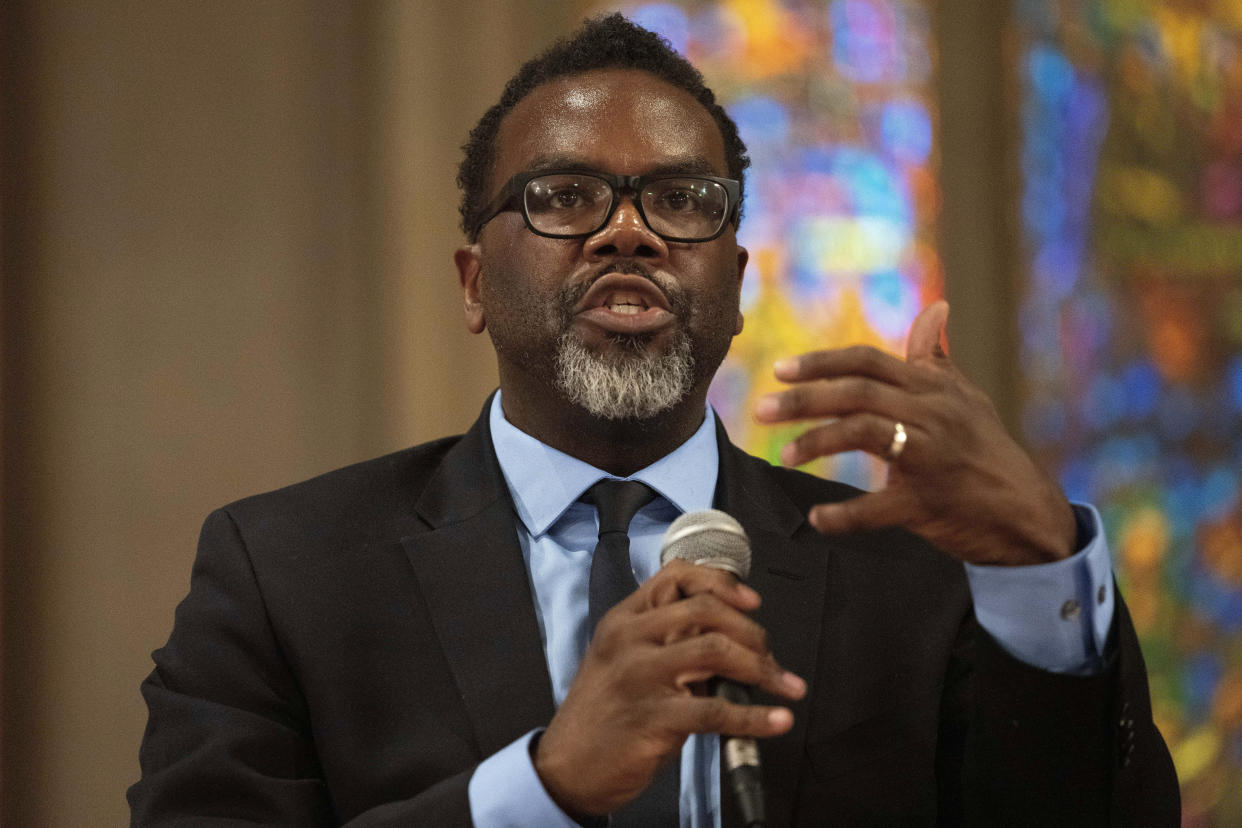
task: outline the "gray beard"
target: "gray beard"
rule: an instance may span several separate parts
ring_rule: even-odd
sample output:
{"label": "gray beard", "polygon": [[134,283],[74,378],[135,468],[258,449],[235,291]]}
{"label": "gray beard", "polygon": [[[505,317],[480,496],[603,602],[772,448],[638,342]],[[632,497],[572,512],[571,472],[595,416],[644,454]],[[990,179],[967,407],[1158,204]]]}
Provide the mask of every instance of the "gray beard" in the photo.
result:
{"label": "gray beard", "polygon": [[561,334],[557,344],[556,367],[556,384],[570,401],[598,418],[610,420],[647,419],[670,409],[686,397],[693,383],[694,363],[689,338],[682,331],[667,352],[652,355],[644,350],[640,340],[623,339],[632,349],[612,358],[600,357],[589,350],[575,337],[568,333]]}

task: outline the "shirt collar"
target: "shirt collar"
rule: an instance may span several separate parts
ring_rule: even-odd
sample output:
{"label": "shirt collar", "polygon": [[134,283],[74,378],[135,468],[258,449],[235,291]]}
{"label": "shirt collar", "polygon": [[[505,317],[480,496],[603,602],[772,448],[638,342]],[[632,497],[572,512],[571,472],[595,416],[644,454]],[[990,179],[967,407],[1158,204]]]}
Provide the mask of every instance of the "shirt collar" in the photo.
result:
{"label": "shirt collar", "polygon": [[[501,394],[498,390],[491,403],[489,421],[494,448],[518,515],[531,536],[539,537],[592,485],[600,479],[616,477],[546,445],[512,425],[503,414]],[[719,458],[714,425],[714,412],[708,403],[702,424],[691,437],[669,454],[625,479],[639,480],[651,487],[682,513],[711,508],[718,474]]]}

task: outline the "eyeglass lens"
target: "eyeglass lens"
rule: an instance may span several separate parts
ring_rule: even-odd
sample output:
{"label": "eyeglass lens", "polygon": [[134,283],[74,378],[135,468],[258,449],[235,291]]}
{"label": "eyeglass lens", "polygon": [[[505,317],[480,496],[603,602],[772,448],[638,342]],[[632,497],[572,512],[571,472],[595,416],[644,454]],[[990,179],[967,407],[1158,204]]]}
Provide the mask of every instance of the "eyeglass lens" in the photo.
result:
{"label": "eyeglass lens", "polygon": [[[524,207],[531,226],[538,232],[556,236],[575,236],[589,234],[599,229],[608,218],[613,201],[612,187],[607,181],[590,175],[568,174],[553,174],[534,178],[527,183],[524,195]],[[647,183],[640,194],[642,211],[651,230],[664,237],[689,240],[710,238],[719,231],[727,217],[728,196],[722,185],[709,180],[687,177],[658,179]]]}

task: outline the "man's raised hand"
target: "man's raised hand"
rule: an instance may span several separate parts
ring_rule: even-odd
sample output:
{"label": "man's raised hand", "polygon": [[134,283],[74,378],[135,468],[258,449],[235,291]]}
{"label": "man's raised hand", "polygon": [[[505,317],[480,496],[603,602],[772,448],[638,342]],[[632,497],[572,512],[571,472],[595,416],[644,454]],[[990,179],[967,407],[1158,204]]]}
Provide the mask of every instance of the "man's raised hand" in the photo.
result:
{"label": "man's raised hand", "polygon": [[[783,449],[781,461],[790,466],[845,451],[862,450],[890,461],[886,485],[880,490],[837,503],[812,508],[809,519],[820,532],[837,533],[897,525],[916,532],[950,555],[972,563],[1010,565],[1042,563],[1065,558],[1075,551],[1076,526],[1071,507],[1058,486],[1007,433],[988,397],[959,372],[940,345],[949,309],[942,300],[925,308],[912,323],[905,362],[866,345],[814,352],[778,362],[774,374],[792,387],[762,398],[756,406],[756,419],[766,423],[820,420]],[[898,422],[906,434],[905,441],[895,440]]]}

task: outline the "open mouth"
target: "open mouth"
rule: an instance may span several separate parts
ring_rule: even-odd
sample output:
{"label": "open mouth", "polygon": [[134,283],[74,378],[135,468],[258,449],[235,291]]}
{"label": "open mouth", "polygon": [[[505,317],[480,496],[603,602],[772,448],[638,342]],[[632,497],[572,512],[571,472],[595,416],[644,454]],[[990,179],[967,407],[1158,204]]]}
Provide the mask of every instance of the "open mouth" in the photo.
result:
{"label": "open mouth", "polygon": [[639,314],[650,306],[641,295],[626,291],[618,291],[602,301],[601,306],[615,313],[626,315]]}
{"label": "open mouth", "polygon": [[655,283],[639,275],[613,272],[606,274],[595,281],[580,301],[576,310],[579,312],[596,308],[606,308],[615,312],[625,314],[636,314],[653,308],[668,311],[669,305],[663,293]]}
{"label": "open mouth", "polygon": [[634,274],[609,273],[594,282],[575,308],[575,317],[612,333],[635,334],[654,332],[672,323],[675,318],[662,291],[650,280]]}

